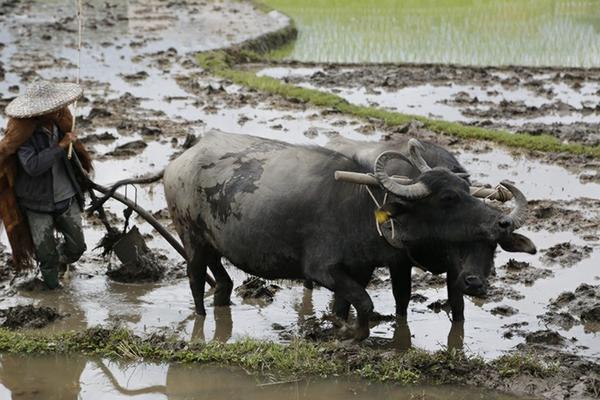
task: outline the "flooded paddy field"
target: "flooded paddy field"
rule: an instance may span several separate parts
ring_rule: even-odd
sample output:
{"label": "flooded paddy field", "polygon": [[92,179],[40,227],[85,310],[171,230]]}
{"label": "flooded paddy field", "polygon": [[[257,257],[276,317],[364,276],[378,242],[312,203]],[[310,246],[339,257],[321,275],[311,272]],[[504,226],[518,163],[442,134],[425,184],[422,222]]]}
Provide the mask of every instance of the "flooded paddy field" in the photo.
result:
{"label": "flooded paddy field", "polygon": [[[496,185],[503,179],[513,180],[529,199],[531,213],[522,231],[536,243],[539,251],[535,256],[497,252],[491,295],[485,300],[466,298],[465,324],[452,324],[447,313],[445,279],[414,269],[413,295],[407,320],[396,319],[388,271],[379,270],[368,289],[379,315],[364,346],[400,352],[412,346],[433,351],[453,347],[491,359],[515,350],[552,354],[567,365],[569,357],[595,363],[600,359],[600,181],[598,160],[564,154],[545,154],[495,147],[488,143],[448,138],[426,130],[416,122],[398,129],[247,89],[211,75],[196,65],[193,52],[219,48],[287,25],[287,18],[276,12],[265,13],[244,2],[191,2],[169,5],[114,1],[100,5],[88,4],[81,72],[85,95],[77,111],[80,137],[95,155],[95,181],[106,185],[124,178],[159,171],[203,133],[213,128],[296,143],[326,145],[334,138],[343,137],[359,141],[379,141],[407,135],[444,144],[469,171],[474,182]],[[334,339],[330,318],[332,294],[324,288],[305,289],[299,281],[252,281],[232,293],[232,307],[213,307],[211,290],[206,295],[207,317],[196,316],[182,258],[157,234],[134,214],[133,221],[159,256],[165,272],[158,281],[121,283],[108,278],[105,271],[118,265],[118,260],[101,258],[99,250],[87,252],[63,280],[64,289],[57,292],[44,291],[2,270],[2,324],[7,322],[11,306],[28,305],[53,309],[59,316],[20,310],[14,326],[44,332],[80,331],[94,326],[123,326],[138,334],[165,333],[185,340],[235,342],[248,337],[286,343],[297,339],[320,340]],[[354,102],[469,123],[525,130],[531,122],[567,141],[598,144],[600,74],[593,70],[492,69],[484,73],[468,68],[409,66],[291,65],[277,63],[252,67],[262,74],[337,93]],[[427,398],[445,398],[446,391],[433,388],[404,389],[343,381],[305,381],[258,388],[255,380],[238,371],[171,365],[108,365],[118,384],[100,366],[103,360],[81,359],[77,361],[81,394],[104,391],[107,398],[131,396],[133,392],[122,392],[155,385],[155,398],[189,398],[191,392],[225,393],[219,383],[227,379],[255,396],[313,396],[316,392],[340,396],[352,393],[371,398],[412,395]],[[0,33],[0,102],[3,107],[34,77],[73,80],[76,72],[76,28],[69,3],[19,1],[2,5]],[[172,231],[161,184],[138,187],[137,201]],[[574,393],[589,397],[594,377],[592,369],[578,381],[563,382],[534,392],[552,397]],[[86,243],[92,249],[105,233],[98,220],[92,216],[84,221]],[[106,209],[114,226],[121,229],[123,207],[110,201]],[[28,359],[32,369],[67,363],[65,359]],[[237,289],[250,277],[225,263]],[[454,389],[456,398],[495,398],[485,393]],[[3,354],[0,363],[5,371],[24,361]],[[0,381],[8,392],[23,390],[23,380],[11,386],[2,375]],[[524,115],[509,110],[520,106],[530,111]],[[560,133],[573,124],[572,135]]]}
{"label": "flooded paddy field", "polygon": [[378,107],[393,111],[443,120],[460,122],[470,125],[536,134],[547,133],[555,136],[564,142],[600,145],[600,69],[512,67],[475,67],[433,64],[393,65],[363,65],[284,62],[278,66],[269,65],[265,68],[258,67],[258,75],[274,77],[303,87],[314,88],[337,94],[353,104]]}
{"label": "flooded paddy field", "polygon": [[600,66],[600,34],[598,28],[600,13],[600,6],[595,0],[556,0],[548,1],[526,0],[521,1],[501,0],[490,2],[475,2],[467,0],[401,0],[397,1],[379,0],[366,1],[356,0],[265,0],[267,4],[292,16],[299,29],[298,41],[279,52],[288,59],[317,62],[338,62],[451,63],[467,65],[520,65],[594,67]]}

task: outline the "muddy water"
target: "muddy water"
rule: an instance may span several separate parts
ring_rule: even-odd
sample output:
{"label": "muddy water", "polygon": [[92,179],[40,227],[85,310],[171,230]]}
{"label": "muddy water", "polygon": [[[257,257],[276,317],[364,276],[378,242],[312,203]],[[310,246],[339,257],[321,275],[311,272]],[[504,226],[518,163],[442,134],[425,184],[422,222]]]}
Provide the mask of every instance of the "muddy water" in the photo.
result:
{"label": "muddy water", "polygon": [[116,363],[101,359],[89,359],[78,357],[23,357],[4,355],[0,358],[0,399],[58,399],[62,400],[79,399],[128,399],[132,398],[155,399],[207,399],[214,400],[251,399],[272,400],[285,398],[294,399],[345,399],[350,396],[356,399],[379,399],[402,398],[471,400],[481,399],[509,400],[517,397],[477,389],[447,386],[409,388],[364,382],[360,380],[343,378],[325,380],[317,378],[283,381],[274,381],[268,377],[249,375],[239,369],[146,363],[140,364]]}
{"label": "muddy water", "polygon": [[[109,132],[115,140],[88,142],[96,157],[96,180],[103,183],[162,169],[179,150],[188,134],[199,134],[212,128],[300,143],[323,145],[337,135],[373,142],[390,133],[369,122],[264,96],[206,75],[192,63],[184,47],[163,54],[156,51],[174,46],[168,29],[177,29],[177,24],[140,31],[134,19],[124,20],[118,15],[138,14],[117,1],[114,8],[95,8],[97,32],[88,26],[82,71],[87,100],[78,111],[82,120],[81,137]],[[414,280],[427,283],[415,285],[415,292],[425,297],[425,302],[411,302],[408,324],[391,319],[373,327],[371,343],[401,349],[411,345],[435,351],[450,344],[492,358],[523,343],[525,334],[547,327],[538,317],[546,312],[550,301],[566,290],[573,290],[582,283],[598,284],[597,261],[600,257],[598,233],[599,207],[584,200],[600,198],[600,182],[582,179],[594,167],[576,164],[567,169],[548,159],[529,160],[524,155],[478,145],[458,144],[450,147],[478,181],[494,185],[506,177],[516,182],[529,199],[547,200],[567,210],[580,213],[581,218],[557,226],[541,221],[525,230],[541,250],[565,242],[593,248],[586,256],[566,266],[548,261],[540,254],[532,256],[497,253],[499,295],[484,302],[467,299],[465,325],[452,325],[444,311],[436,313],[426,306],[446,297],[445,288],[416,270]],[[232,307],[212,307],[212,292],[206,295],[207,317],[196,317],[180,257],[144,223],[136,221],[151,247],[163,251],[170,271],[165,281],[152,284],[118,284],[107,279],[104,273],[109,262],[90,249],[59,292],[17,291],[4,287],[0,308],[23,303],[55,307],[65,317],[45,328],[52,331],[121,324],[139,333],[165,331],[189,339],[232,341],[246,336],[285,342],[295,335],[303,336],[314,324],[327,328],[329,323],[320,319],[330,312],[331,292],[317,287],[312,292],[293,282],[274,282],[281,287],[271,302],[246,300],[234,293]],[[33,7],[25,1],[14,13],[20,18],[2,21],[0,39],[5,45],[0,54],[7,75],[0,83],[4,100],[15,94],[7,88],[30,81],[32,65],[42,77],[71,78],[75,73],[72,62],[73,32],[47,28],[61,8],[64,14],[70,9],[62,3]],[[169,8],[170,18],[225,18],[239,34],[228,40],[243,40],[246,28],[274,29],[282,24],[278,16],[256,24],[244,22],[254,14],[244,3],[223,3],[220,10],[200,3]],[[576,324],[569,329],[551,326],[568,339],[565,350],[589,357],[600,357],[598,326]],[[511,257],[530,263],[533,268],[551,271],[542,278],[528,282],[507,283],[502,280],[510,274],[503,266]],[[393,315],[394,305],[386,271],[379,271],[379,283],[368,288],[378,313]],[[139,187],[138,203],[153,212],[164,212],[165,202],[161,186]],[[192,30],[188,24],[183,37],[198,37],[194,49],[213,48],[222,36],[218,29],[204,31],[199,23]],[[135,154],[118,157],[108,154],[119,146],[140,139],[148,145]],[[86,241],[91,249],[104,233],[91,218],[85,221]],[[50,45],[64,46],[64,59],[45,52],[39,58],[29,51]],[[491,313],[494,308],[507,305],[518,311],[509,317]],[[227,264],[236,286],[242,283],[247,275]],[[112,202],[108,207],[119,224],[122,207]],[[159,126],[161,133],[154,136],[144,135],[144,126]],[[143,70],[149,75],[141,80],[124,77]],[[504,336],[517,323],[522,332]],[[83,124],[95,107],[95,116]],[[106,118],[97,110],[113,113]],[[134,97],[131,104],[120,99]],[[74,22],[62,21],[72,29]],[[160,220],[168,226],[167,217]]]}
{"label": "muddy water", "polygon": [[600,134],[597,128],[600,121],[600,73],[596,70],[531,69],[522,68],[517,71],[508,69],[454,68],[446,66],[382,66],[376,67],[354,66],[335,66],[324,64],[316,64],[309,66],[279,66],[260,69],[258,75],[284,79],[300,86],[322,90],[337,94],[353,104],[378,107],[407,114],[490,127],[504,128],[513,131],[537,133],[542,132],[553,134],[565,141],[575,141],[593,145],[600,144]]}
{"label": "muddy water", "polygon": [[266,0],[266,3],[289,14],[296,22],[300,31],[299,39],[284,56],[297,60],[327,62],[422,62],[490,65],[525,65],[600,66],[600,33],[598,29],[600,7],[595,0],[572,1],[502,0],[490,2],[474,2],[466,0],[425,1],[415,0],[390,1],[386,0],[365,1],[277,0]]}

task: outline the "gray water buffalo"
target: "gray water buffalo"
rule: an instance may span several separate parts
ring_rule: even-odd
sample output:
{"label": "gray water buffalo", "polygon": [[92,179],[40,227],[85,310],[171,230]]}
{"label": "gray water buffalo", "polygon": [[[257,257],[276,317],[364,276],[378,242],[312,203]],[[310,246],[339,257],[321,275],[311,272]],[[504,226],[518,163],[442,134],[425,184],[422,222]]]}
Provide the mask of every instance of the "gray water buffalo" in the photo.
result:
{"label": "gray water buffalo", "polygon": [[[474,237],[469,241],[465,242],[455,239],[444,241],[425,241],[407,246],[399,240],[390,244],[406,250],[403,262],[389,265],[393,292],[396,303],[396,315],[406,316],[411,293],[411,267],[415,266],[436,274],[446,273],[448,296],[451,307],[453,321],[464,321],[464,303],[463,294],[475,296],[485,296],[487,280],[492,268],[496,243],[485,240],[481,241]],[[325,146],[354,160],[368,170],[372,167],[381,153],[388,151],[396,151],[411,159],[411,162],[396,161],[387,163],[386,170],[388,174],[416,178],[431,167],[443,167],[453,172],[469,184],[469,175],[466,170],[451,153],[444,148],[433,143],[421,142],[417,148],[410,147],[409,138],[403,137],[380,142],[368,142],[356,141],[341,137],[336,137]],[[499,238],[499,242],[505,250],[532,253],[536,252],[535,246],[527,238],[513,232],[508,238]],[[336,295],[334,310],[340,318],[347,319],[349,304],[343,299]]]}
{"label": "gray water buffalo", "polygon": [[463,178],[444,167],[424,170],[411,182],[403,184],[392,178],[386,168],[393,163],[401,162],[425,168],[424,161],[392,152],[383,153],[376,159],[374,175],[381,185],[372,189],[374,195],[382,199],[387,192],[387,200],[379,211],[395,221],[397,228],[395,240],[401,248],[393,246],[378,234],[374,218],[374,203],[363,186],[333,180],[336,171],[372,172],[373,168],[333,150],[320,147],[296,145],[250,136],[211,131],[169,165],[164,174],[165,193],[170,213],[188,256],[188,275],[197,313],[205,314],[203,299],[206,268],[210,268],[217,282],[214,299],[215,305],[228,305],[233,283],[221,263],[222,256],[247,273],[269,279],[310,279],[327,288],[352,305],[357,312],[356,340],[369,336],[368,320],[374,306],[365,289],[375,266],[389,266],[399,281],[403,277],[408,280],[399,287],[410,286],[410,268],[418,258],[432,268],[439,265],[447,270],[454,291],[468,294],[478,290],[493,262],[496,244],[510,251],[531,251],[533,244],[522,236],[512,232],[522,224],[527,200],[514,186],[507,185],[517,201],[515,209],[506,215],[470,195],[468,185]]}

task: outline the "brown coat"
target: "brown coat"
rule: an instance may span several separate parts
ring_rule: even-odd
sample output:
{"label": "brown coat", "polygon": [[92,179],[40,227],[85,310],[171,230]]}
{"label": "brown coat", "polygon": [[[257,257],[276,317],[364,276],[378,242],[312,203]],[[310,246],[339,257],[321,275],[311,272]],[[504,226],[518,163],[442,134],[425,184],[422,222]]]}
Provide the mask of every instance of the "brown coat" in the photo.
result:
{"label": "brown coat", "polygon": [[[50,122],[56,123],[62,132],[69,132],[72,128],[73,117],[66,106],[58,115],[50,120],[44,117],[23,118],[23,119],[9,118],[4,136],[0,142],[0,219],[4,224],[12,250],[13,264],[17,270],[33,266],[33,256],[35,251],[27,222],[18,205],[14,190],[18,162],[16,152],[31,136],[38,125]],[[92,168],[91,157],[81,142],[76,141],[73,147],[85,170],[90,172]]]}

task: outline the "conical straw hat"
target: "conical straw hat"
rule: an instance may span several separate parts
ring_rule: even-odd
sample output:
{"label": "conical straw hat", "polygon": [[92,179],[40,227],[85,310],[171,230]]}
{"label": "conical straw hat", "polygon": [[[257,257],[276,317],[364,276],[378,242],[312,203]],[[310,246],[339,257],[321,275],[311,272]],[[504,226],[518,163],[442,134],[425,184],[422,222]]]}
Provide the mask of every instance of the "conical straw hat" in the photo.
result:
{"label": "conical straw hat", "polygon": [[17,97],[9,103],[4,112],[9,116],[16,118],[27,118],[47,114],[58,110],[77,100],[83,93],[81,86],[73,83],[57,83],[41,80],[34,82],[26,88],[25,92]]}

